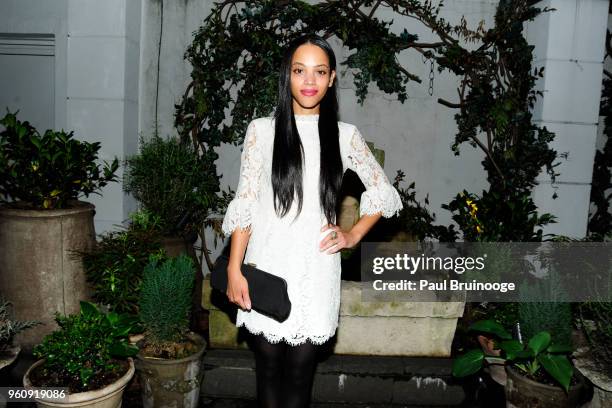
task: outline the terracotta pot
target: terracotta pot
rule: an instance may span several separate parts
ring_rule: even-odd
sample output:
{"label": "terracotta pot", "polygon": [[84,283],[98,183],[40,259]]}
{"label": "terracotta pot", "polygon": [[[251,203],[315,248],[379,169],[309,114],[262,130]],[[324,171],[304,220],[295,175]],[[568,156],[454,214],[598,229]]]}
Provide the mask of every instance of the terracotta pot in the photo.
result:
{"label": "terracotta pot", "polygon": [[137,356],[136,365],[142,389],[143,403],[143,408],[171,408],[175,407],[190,408],[197,408],[199,404],[200,388],[204,373],[202,359],[206,346],[206,342],[203,337],[196,333],[190,333],[189,337],[202,346],[198,352],[182,359],[167,359],[144,356],[140,352]]}
{"label": "terracotta pot", "polygon": [[56,311],[66,315],[80,312],[80,300],[89,300],[91,296],[81,261],[74,256],[71,250],[88,250],[94,247],[96,242],[93,219],[95,211],[93,204],[77,201],[74,208],[51,210],[29,210],[0,207],[0,286],[4,292],[10,293],[15,312],[15,318],[19,320],[38,320],[44,323],[16,335],[15,342],[21,345],[24,352],[31,352],[33,347],[41,342],[44,336],[58,328],[53,317]]}
{"label": "terracotta pot", "polygon": [[483,335],[479,335],[478,334],[477,339],[483,351],[486,355],[491,356],[499,357],[501,353],[501,350],[495,348],[494,339]]}
{"label": "terracotta pot", "polygon": [[[100,408],[120,408],[122,404],[122,397],[125,389],[128,383],[133,377],[135,373],[135,365],[132,358],[128,358],[129,364],[129,369],[123,376],[113,383],[101,389],[73,394],[67,394],[63,399],[50,399],[36,398],[38,408],[55,407],[77,407]],[[38,360],[28,369],[23,378],[23,384],[25,389],[37,389],[32,384],[29,378],[30,374],[34,368],[42,364],[45,360]]]}
{"label": "terracotta pot", "polygon": [[552,386],[533,381],[522,375],[515,369],[506,365],[507,378],[506,385],[506,408],[523,408],[527,407],[548,408],[577,408],[585,388],[584,378],[578,375],[579,383],[573,386],[571,386],[568,393],[559,386]]}

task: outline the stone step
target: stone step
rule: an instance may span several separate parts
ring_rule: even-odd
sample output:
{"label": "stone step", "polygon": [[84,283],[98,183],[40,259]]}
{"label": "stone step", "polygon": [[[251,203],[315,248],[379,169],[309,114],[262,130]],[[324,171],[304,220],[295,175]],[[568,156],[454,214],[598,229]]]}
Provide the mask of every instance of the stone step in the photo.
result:
{"label": "stone step", "polygon": [[[429,358],[345,355],[333,354],[318,362],[313,387],[313,403],[324,404],[351,404],[356,407],[360,404],[378,404],[382,406],[421,406],[444,407],[460,405],[465,398],[464,388],[451,377],[451,358]],[[202,386],[203,397],[255,399],[256,395],[255,363],[253,354],[251,350],[209,349],[204,358],[205,374]]]}

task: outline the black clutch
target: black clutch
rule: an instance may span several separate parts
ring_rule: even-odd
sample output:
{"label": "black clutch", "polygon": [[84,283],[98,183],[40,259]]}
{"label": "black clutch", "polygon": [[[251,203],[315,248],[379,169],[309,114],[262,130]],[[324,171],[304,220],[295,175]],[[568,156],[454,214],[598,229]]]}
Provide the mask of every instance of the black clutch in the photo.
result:
{"label": "black clutch", "polygon": [[[288,296],[287,285],[286,281],[282,278],[259,269],[252,265],[243,263],[241,267],[241,271],[248,283],[249,289],[249,294],[252,309],[276,320],[283,323],[288,317],[291,310],[291,303]],[[229,258],[227,255],[222,255],[217,258],[211,274],[211,284],[212,288],[218,290],[226,296],[227,286],[227,269]]]}

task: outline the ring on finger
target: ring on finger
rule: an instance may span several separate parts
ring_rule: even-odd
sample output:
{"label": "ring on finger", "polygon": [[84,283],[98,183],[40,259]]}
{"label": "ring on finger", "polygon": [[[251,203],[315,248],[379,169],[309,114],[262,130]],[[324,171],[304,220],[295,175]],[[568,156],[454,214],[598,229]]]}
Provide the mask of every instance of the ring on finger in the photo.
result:
{"label": "ring on finger", "polygon": [[337,233],[336,231],[332,231],[331,234],[331,239],[334,240],[337,238]]}

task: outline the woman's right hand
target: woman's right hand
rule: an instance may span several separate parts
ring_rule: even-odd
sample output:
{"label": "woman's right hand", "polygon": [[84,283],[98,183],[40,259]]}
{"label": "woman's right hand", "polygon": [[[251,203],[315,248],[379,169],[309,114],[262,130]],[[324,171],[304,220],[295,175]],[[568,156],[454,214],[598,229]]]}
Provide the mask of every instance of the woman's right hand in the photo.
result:
{"label": "woman's right hand", "polygon": [[248,282],[240,270],[228,270],[228,282],[226,294],[229,300],[244,309],[251,310],[251,305],[249,293]]}

